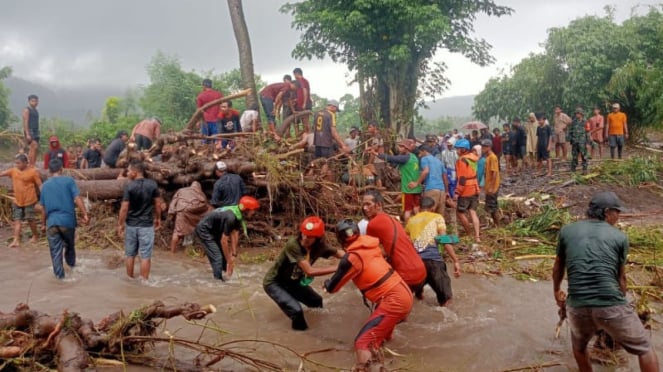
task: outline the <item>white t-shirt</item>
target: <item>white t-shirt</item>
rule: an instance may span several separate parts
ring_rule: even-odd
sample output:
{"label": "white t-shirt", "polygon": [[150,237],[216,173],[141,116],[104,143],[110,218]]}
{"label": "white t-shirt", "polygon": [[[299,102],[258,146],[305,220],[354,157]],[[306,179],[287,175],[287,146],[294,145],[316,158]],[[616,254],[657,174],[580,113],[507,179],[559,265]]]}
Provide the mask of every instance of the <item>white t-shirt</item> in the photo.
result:
{"label": "white t-shirt", "polygon": [[242,114],[240,118],[240,122],[241,126],[243,132],[249,132],[253,131],[252,124],[254,120],[258,120],[260,116],[259,112],[256,110],[245,110]]}

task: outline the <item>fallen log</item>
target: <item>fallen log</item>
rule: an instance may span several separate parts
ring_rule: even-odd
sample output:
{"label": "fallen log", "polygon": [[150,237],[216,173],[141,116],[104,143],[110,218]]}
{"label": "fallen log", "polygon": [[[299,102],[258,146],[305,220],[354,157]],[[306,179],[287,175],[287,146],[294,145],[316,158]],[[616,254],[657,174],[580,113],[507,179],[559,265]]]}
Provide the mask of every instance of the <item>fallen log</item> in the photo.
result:
{"label": "fallen log", "polygon": [[[66,168],[62,170],[64,175],[70,176],[76,180],[101,180],[116,179],[124,169],[118,168],[101,168],[79,169],[70,169]],[[43,181],[47,179],[49,175],[48,171],[40,168],[39,173]]]}
{"label": "fallen log", "polygon": [[298,118],[310,115],[312,114],[312,111],[308,110],[304,110],[306,111],[299,111],[289,116],[284,120],[283,120],[281,124],[277,129],[277,134],[281,137],[282,137],[287,133],[285,132],[289,132],[291,124]]}

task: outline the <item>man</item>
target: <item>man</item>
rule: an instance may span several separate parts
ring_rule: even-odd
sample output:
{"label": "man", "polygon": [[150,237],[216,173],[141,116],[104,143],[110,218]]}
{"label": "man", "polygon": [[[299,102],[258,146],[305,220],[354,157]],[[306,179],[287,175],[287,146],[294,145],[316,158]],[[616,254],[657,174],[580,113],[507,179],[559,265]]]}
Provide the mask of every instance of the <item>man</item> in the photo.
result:
{"label": "man", "polygon": [[[299,84],[300,85],[297,91],[297,102],[295,110],[297,111],[312,110],[312,103],[310,85],[309,81],[303,77],[303,72],[301,68],[294,68],[293,73],[294,77]],[[304,132],[308,132],[310,130],[309,119],[309,115],[305,115],[301,117],[304,129]]]}
{"label": "man", "polygon": [[512,122],[512,129],[510,137],[511,141],[512,165],[515,170],[515,173],[518,174],[524,170],[526,155],[527,138],[527,134],[525,130],[522,126],[521,119],[517,117],[515,117]]}
{"label": "man", "polygon": [[[593,371],[587,350],[588,343],[597,330],[603,330],[609,335],[629,353],[638,355],[639,363],[641,371],[660,371],[657,356],[637,315],[626,299],[627,282],[625,268],[629,248],[627,236],[613,226],[619,221],[620,212],[625,210],[618,197],[612,192],[601,192],[594,195],[587,210],[587,219],[564,226],[560,231],[553,271],[553,283],[554,297],[559,307],[567,314],[571,331],[573,354],[580,371]],[[560,288],[566,270],[567,274],[568,290],[568,298]]]}
{"label": "man", "polygon": [[[201,134],[204,136],[212,136],[218,134],[217,119],[219,112],[219,105],[215,104],[203,110],[203,114],[202,121],[198,124],[201,129]],[[197,97],[196,102],[197,108],[200,108],[213,101],[223,98],[223,94],[220,92],[212,88],[212,79],[204,79],[202,82],[202,90]],[[208,144],[206,143],[213,144],[214,140],[208,140],[204,139],[201,143]]]}
{"label": "man", "polygon": [[320,111],[315,114],[314,121],[314,132],[315,158],[327,158],[332,157],[335,153],[334,144],[337,144],[345,153],[349,153],[351,151],[340,136],[336,128],[336,113],[339,112],[339,102],[336,100],[329,100],[326,105],[326,109]]}
{"label": "man", "polygon": [[112,168],[116,168],[116,164],[120,154],[125,148],[129,137],[127,131],[121,130],[117,132],[116,136],[106,149],[103,156],[103,161],[108,167]]}
{"label": "man", "polygon": [[84,151],[83,155],[83,159],[81,165],[81,169],[85,169],[100,168],[102,163],[103,153],[100,140],[98,139],[92,139],[88,148]]}
{"label": "man", "polygon": [[492,138],[493,145],[492,149],[493,153],[497,156],[498,161],[498,165],[500,165],[500,163],[502,155],[502,137],[500,133],[500,129],[498,128],[494,128],[493,131],[493,140]]}
{"label": "man", "polygon": [[446,170],[440,160],[432,155],[433,151],[429,145],[425,144],[419,148],[419,152],[421,173],[418,179],[409,183],[408,187],[412,189],[420,185],[424,186],[423,192],[422,196],[431,198],[435,204],[431,210],[436,213],[444,214],[446,203],[447,190],[449,189]]}
{"label": "man", "polygon": [[418,213],[420,201],[421,193],[423,189],[421,185],[417,183],[420,176],[420,168],[418,158],[411,152],[413,141],[406,139],[402,139],[398,144],[398,155],[392,155],[380,154],[371,149],[373,155],[376,155],[378,159],[387,161],[398,166],[401,178],[401,190],[402,196],[403,216],[406,223],[411,215]]}
{"label": "man", "polygon": [[560,105],[556,105],[554,108],[554,116],[553,120],[554,126],[554,132],[553,141],[555,144],[555,156],[558,160],[560,158],[560,154],[563,154],[563,158],[566,159],[567,155],[566,140],[566,131],[567,127],[571,124],[572,120],[568,115],[563,112]]}
{"label": "man", "polygon": [[[222,103],[221,103],[219,112],[218,113],[218,117],[219,133],[239,133],[243,131],[240,124],[240,113],[232,107],[232,101],[227,101]],[[221,140],[221,148],[224,149],[228,148],[228,146],[234,147],[234,141],[225,138]]]}
{"label": "man", "polygon": [[378,240],[370,236],[361,236],[357,224],[350,220],[341,220],[336,227],[338,241],[347,252],[338,265],[338,269],[331,279],[324,281],[324,288],[326,292],[335,293],[351,279],[362,293],[365,299],[375,304],[373,311],[355,338],[356,364],[352,371],[368,371],[372,363],[378,361],[372,357],[386,340],[391,339],[395,326],[405,320],[410,313],[413,303],[412,294],[403,279],[389,265],[382,256]]}
{"label": "man", "polygon": [[207,202],[207,198],[203,191],[199,182],[195,181],[188,187],[181,188],[175,193],[168,208],[168,215],[173,221],[173,231],[171,239],[170,248],[171,253],[175,253],[178,246],[186,236],[192,233],[198,223],[211,208]]}
{"label": "man", "polygon": [[619,103],[614,103],[612,106],[612,112],[608,114],[607,119],[606,135],[608,138],[610,148],[611,158],[615,159],[615,148],[617,148],[618,158],[622,159],[622,151],[625,141],[629,137],[627,118],[626,114],[620,111],[620,107]]}
{"label": "man", "polygon": [[[405,228],[406,233],[408,234],[421,258],[426,268],[426,277],[425,284],[428,284],[436,294],[439,306],[446,306],[450,303],[452,296],[451,281],[447,272],[447,267],[438,249],[438,245],[435,239],[437,236],[446,235],[446,226],[444,218],[441,214],[434,212],[435,201],[428,197],[423,197],[421,204],[421,212],[412,217],[408,222]],[[443,244],[454,265],[454,274],[456,278],[460,277],[461,271],[460,265],[453,248],[452,244]],[[423,299],[423,286],[419,291],[415,292],[416,298]]]}
{"label": "man", "polygon": [[424,264],[407,235],[399,221],[396,220],[383,211],[383,207],[384,201],[382,196],[377,190],[370,190],[362,196],[362,211],[368,222],[366,230],[367,235],[378,238],[384,250],[386,259],[399,274],[411,289],[415,292],[423,286],[426,276],[426,272]]}
{"label": "man", "polygon": [[145,164],[136,160],[128,166],[128,177],[131,181],[125,186],[118,221],[118,235],[125,238],[125,258],[126,273],[130,278],[134,278],[134,266],[136,254],[140,254],[140,275],[143,280],[147,280],[150,272],[155,233],[160,228],[161,216],[161,203],[159,190],[155,181],[145,178]]}
{"label": "man", "polygon": [[30,243],[36,243],[39,236],[35,219],[35,206],[38,202],[37,191],[43,185],[40,176],[35,167],[30,167],[28,157],[24,154],[17,154],[15,157],[15,167],[0,172],[0,177],[7,176],[12,179],[12,187],[14,194],[14,199],[12,203],[13,235],[13,240],[9,247],[16,248],[20,246],[21,231],[22,221],[27,221],[32,233]]}
{"label": "man", "polygon": [[[455,192],[454,199],[456,206],[456,210],[457,220],[460,221],[467,235],[473,235],[474,239],[476,243],[480,243],[480,229],[478,217],[476,211],[480,191],[477,176],[477,168],[478,156],[471,151],[469,140],[463,139],[456,142],[455,147],[459,157],[456,163],[456,168],[458,183]],[[474,232],[473,234],[466,213],[469,212]]]}
{"label": "man", "polygon": [[537,147],[536,151],[537,155],[537,170],[542,169],[542,163],[545,161],[547,165],[547,177],[552,177],[552,161],[550,157],[550,153],[553,145],[553,134],[550,125],[546,124],[546,117],[544,113],[537,113],[536,116],[538,122],[537,133]]}
{"label": "man", "polygon": [[457,154],[454,148],[455,144],[457,140],[456,137],[450,137],[446,143],[446,147],[441,153],[439,157],[443,164],[446,170],[447,180],[447,195],[451,196],[454,195],[456,185],[457,181],[456,172],[456,162],[458,158]]}
{"label": "man", "polygon": [[222,161],[218,161],[215,166],[215,173],[219,178],[214,184],[210,203],[213,207],[218,208],[226,206],[237,205],[240,199],[245,192],[245,184],[241,176],[236,174],[227,172],[227,167],[226,163]]}
{"label": "man", "polygon": [[485,139],[481,143],[483,157],[485,158],[484,179],[485,205],[485,209],[491,216],[496,227],[498,227],[500,222],[500,218],[498,202],[498,195],[500,187],[500,177],[499,162],[497,156],[493,153],[492,148],[493,145],[491,140]]}
{"label": "man", "polygon": [[350,128],[349,137],[344,140],[345,145],[347,146],[350,152],[353,152],[358,145],[360,140],[359,135],[359,129],[354,126]]}
{"label": "man", "polygon": [[53,135],[49,139],[49,150],[44,156],[44,169],[49,169],[50,160],[55,159],[59,159],[65,167],[69,164],[69,156],[67,152],[61,147],[58,136]]}
{"label": "man", "polygon": [[90,220],[79,191],[72,177],[62,175],[63,162],[58,158],[52,158],[48,164],[50,176],[41,188],[40,203],[43,207],[42,220],[42,233],[47,233],[54,274],[59,279],[63,279],[65,275],[63,264],[63,257],[69,267],[73,268],[76,263],[75,241],[76,217],[75,207],[77,206],[83,215],[83,223],[87,224]]}
{"label": "man", "polygon": [[537,138],[536,131],[537,133],[538,124],[535,113],[528,113],[528,119],[524,126],[527,138],[526,141],[526,160],[527,166],[533,169],[536,158]]}
{"label": "man", "polygon": [[438,155],[440,153],[439,140],[437,136],[433,134],[430,134],[426,135],[424,144],[421,146],[425,145],[429,147],[430,151],[429,150],[430,155],[434,156],[434,157]]}
{"label": "man", "polygon": [[35,166],[39,145],[40,134],[39,127],[39,114],[37,107],[39,103],[39,99],[37,95],[32,94],[28,96],[28,106],[23,110],[22,117],[24,136],[26,144],[29,148],[28,157],[28,166]]}
{"label": "man", "polygon": [[367,125],[367,139],[365,143],[365,151],[369,158],[364,160],[366,164],[373,164],[375,169],[376,175],[375,183],[377,187],[382,187],[384,176],[385,178],[385,168],[386,164],[384,160],[380,159],[377,155],[385,153],[384,140],[378,126],[377,122],[371,120]]}
{"label": "man", "polygon": [[276,140],[280,139],[276,134],[276,128],[275,123],[277,110],[282,104],[283,95],[288,91],[296,89],[292,81],[292,77],[286,74],[283,78],[283,82],[275,83],[266,86],[259,93],[262,106],[268,121],[268,130],[273,135]]}
{"label": "man", "polygon": [[237,255],[237,251],[239,239],[239,232],[242,228],[246,234],[245,218],[250,219],[259,207],[259,201],[250,196],[243,196],[237,205],[229,206],[218,208],[207,214],[197,225],[195,230],[196,234],[201,240],[212,269],[214,278],[224,281],[223,272],[225,271],[227,277],[231,277],[234,269],[234,260]]}
{"label": "man", "polygon": [[583,174],[587,174],[588,163],[587,158],[586,140],[587,140],[585,128],[586,122],[584,115],[584,110],[578,106],[575,111],[575,117],[569,128],[568,139],[572,148],[572,156],[570,164],[570,171],[575,173],[578,162],[578,156],[580,155],[582,159],[582,170]]}
{"label": "man", "polygon": [[254,106],[247,109],[243,112],[240,118],[240,122],[242,131],[247,132],[256,132],[261,129],[260,122],[260,114],[257,106]]}
{"label": "man", "polygon": [[505,169],[508,175],[512,172],[512,161],[511,134],[510,125],[507,123],[503,124],[502,143],[502,152],[504,156],[505,160]]}
{"label": "man", "polygon": [[135,142],[138,150],[150,149],[154,141],[159,137],[162,123],[158,117],[153,117],[151,118],[145,119],[138,123],[133,129],[130,136],[130,142]]}
{"label": "man", "polygon": [[595,156],[595,150],[597,150],[599,159],[603,158],[602,157],[602,152],[604,140],[604,126],[605,128],[604,118],[599,107],[595,106],[593,109],[593,116],[588,120],[589,126],[589,135],[591,142],[590,144],[591,148],[591,157],[594,158]]}

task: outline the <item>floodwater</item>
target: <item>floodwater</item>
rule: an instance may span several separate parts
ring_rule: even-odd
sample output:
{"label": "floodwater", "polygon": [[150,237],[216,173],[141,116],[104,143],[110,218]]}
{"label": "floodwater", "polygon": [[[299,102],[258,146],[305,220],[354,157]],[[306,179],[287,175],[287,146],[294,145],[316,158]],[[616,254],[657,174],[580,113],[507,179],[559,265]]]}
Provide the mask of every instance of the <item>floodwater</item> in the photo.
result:
{"label": "floodwater", "polygon": [[[98,322],[104,316],[121,309],[126,313],[159,299],[169,304],[192,302],[216,305],[218,312],[208,317],[221,332],[205,331],[201,340],[212,343],[243,339],[257,339],[288,347],[300,353],[326,349],[334,349],[308,356],[323,365],[305,364],[305,370],[314,371],[351,369],[354,359],[352,348],[354,336],[369,313],[362,303],[359,293],[351,283],[335,295],[323,294],[325,309],[305,310],[310,329],[305,332],[292,331],[288,320],[262,290],[262,278],[270,264],[239,265],[233,278],[227,284],[213,280],[210,268],[205,259],[194,260],[181,253],[174,257],[166,252],[158,252],[153,259],[151,278],[147,283],[126,278],[123,265],[112,267],[107,263],[121,253],[109,249],[102,252],[78,250],[78,267],[63,281],[57,281],[53,276],[47,247],[43,241],[37,245],[16,250],[1,246],[0,275],[0,311],[10,312],[18,302],[27,302],[34,309],[56,315],[66,309]],[[416,302],[408,321],[397,326],[393,339],[385,345],[397,355],[386,355],[387,368],[414,371],[498,371],[558,362],[558,366],[548,367],[545,371],[577,370],[571,354],[568,326],[564,326],[559,340],[553,339],[557,316],[550,282],[521,282],[513,279],[466,274],[453,280],[454,302],[447,310],[436,306],[434,293],[427,287],[425,300]],[[233,345],[233,350],[271,361],[290,371],[299,369],[300,360],[285,350],[272,345],[247,342]],[[178,319],[167,321],[166,328],[171,335],[196,339],[201,335],[202,329]],[[227,359],[213,367],[219,370],[232,371],[254,370]],[[596,371],[628,371],[637,369],[637,358],[629,356],[629,364],[621,367],[597,367]],[[654,331],[654,343],[657,350],[663,350],[663,338],[660,331]],[[194,357],[189,351],[176,354],[184,359]],[[324,279],[319,277],[311,284],[316,288],[320,287]],[[135,372],[146,368],[130,367]]]}

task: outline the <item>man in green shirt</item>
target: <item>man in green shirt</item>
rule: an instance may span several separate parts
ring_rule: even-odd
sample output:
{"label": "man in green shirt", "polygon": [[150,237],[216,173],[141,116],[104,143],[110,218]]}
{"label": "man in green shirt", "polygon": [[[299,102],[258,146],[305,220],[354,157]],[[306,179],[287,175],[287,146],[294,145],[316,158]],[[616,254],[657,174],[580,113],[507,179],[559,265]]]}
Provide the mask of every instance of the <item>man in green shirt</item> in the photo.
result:
{"label": "man in green shirt", "polygon": [[[414,141],[407,139],[403,139],[398,144],[399,155],[389,155],[373,152],[378,158],[398,166],[401,178],[401,188],[403,203],[404,220],[406,223],[411,216],[419,212],[419,207],[421,200],[421,194],[423,190],[422,186],[418,182],[421,170],[419,164],[419,160],[416,155],[411,152],[414,146]],[[417,185],[413,188],[409,187],[410,182]]]}
{"label": "man in green shirt", "polygon": [[[602,192],[595,195],[590,202],[587,212],[588,219],[573,223],[562,228],[560,232],[553,272],[554,296],[559,307],[565,307],[571,330],[573,353],[580,371],[593,371],[587,351],[587,344],[598,330],[604,330],[629,353],[638,355],[641,371],[659,371],[657,357],[646,335],[645,330],[637,315],[625,298],[626,288],[625,265],[628,252],[628,239],[623,233],[614,227],[619,218],[619,213],[625,209],[618,197],[612,192]],[[560,288],[566,270],[567,274],[568,288],[568,299]]]}

